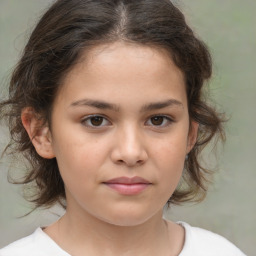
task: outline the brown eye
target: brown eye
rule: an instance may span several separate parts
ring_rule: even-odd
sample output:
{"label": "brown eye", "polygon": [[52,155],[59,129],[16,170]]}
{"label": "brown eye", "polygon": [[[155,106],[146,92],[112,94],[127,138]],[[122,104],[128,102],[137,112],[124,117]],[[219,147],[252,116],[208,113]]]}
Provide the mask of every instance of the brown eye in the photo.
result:
{"label": "brown eye", "polygon": [[160,116],[156,116],[151,118],[151,123],[156,126],[158,126],[162,125],[163,121],[164,121],[164,117]]}
{"label": "brown eye", "polygon": [[100,126],[103,122],[103,117],[99,116],[95,116],[97,117],[92,117],[90,120],[91,124],[94,126]]}
{"label": "brown eye", "polygon": [[146,126],[150,126],[159,128],[163,128],[167,127],[173,123],[174,122],[172,118],[168,116],[162,115],[156,115],[151,117],[150,117],[145,124]]}
{"label": "brown eye", "polygon": [[112,125],[111,124],[105,117],[96,115],[91,115],[93,116],[89,116],[82,120],[81,123],[85,126],[89,128],[93,128],[97,129],[98,128],[102,128],[108,126]]}

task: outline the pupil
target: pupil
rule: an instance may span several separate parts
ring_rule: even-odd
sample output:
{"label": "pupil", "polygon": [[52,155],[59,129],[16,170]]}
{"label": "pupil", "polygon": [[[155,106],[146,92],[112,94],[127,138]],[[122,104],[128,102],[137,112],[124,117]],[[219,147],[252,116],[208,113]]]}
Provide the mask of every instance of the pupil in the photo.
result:
{"label": "pupil", "polygon": [[92,117],[91,120],[92,125],[97,126],[101,125],[103,121],[103,118],[101,117]]}
{"label": "pupil", "polygon": [[161,125],[163,122],[163,117],[155,117],[151,118],[151,120],[152,124],[157,125]]}

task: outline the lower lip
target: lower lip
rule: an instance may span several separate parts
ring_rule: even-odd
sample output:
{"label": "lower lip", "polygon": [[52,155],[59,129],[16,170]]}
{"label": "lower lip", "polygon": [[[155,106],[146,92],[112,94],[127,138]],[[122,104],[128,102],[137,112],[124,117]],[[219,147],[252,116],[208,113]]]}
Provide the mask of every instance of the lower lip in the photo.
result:
{"label": "lower lip", "polygon": [[112,189],[120,193],[120,194],[127,195],[136,195],[140,193],[146,189],[150,184],[143,183],[133,184],[128,184],[110,183],[103,183]]}

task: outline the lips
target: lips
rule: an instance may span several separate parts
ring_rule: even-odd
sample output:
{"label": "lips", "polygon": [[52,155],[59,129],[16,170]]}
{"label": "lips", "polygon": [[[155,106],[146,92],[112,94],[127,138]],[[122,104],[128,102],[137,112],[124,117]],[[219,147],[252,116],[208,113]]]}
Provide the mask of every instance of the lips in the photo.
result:
{"label": "lips", "polygon": [[121,194],[126,195],[136,195],[140,193],[145,190],[148,186],[153,185],[150,182],[140,177],[136,176],[131,178],[129,177],[120,177],[109,180],[103,183],[104,184],[110,188]]}

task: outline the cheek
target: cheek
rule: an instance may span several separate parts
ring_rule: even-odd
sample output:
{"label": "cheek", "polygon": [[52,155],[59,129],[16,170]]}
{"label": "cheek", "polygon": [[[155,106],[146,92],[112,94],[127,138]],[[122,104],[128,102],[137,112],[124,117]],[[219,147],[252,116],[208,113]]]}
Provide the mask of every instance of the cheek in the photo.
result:
{"label": "cheek", "polygon": [[155,161],[155,164],[158,170],[157,176],[160,183],[161,183],[163,194],[167,193],[168,198],[174,191],[179,182],[181,176],[184,168],[184,163],[186,152],[186,146],[187,144],[185,139],[179,139],[179,135],[174,138],[170,138],[163,143],[154,148],[155,149],[153,153]]}
{"label": "cheek", "polygon": [[81,137],[78,139],[74,137],[69,136],[69,139],[62,140],[58,137],[58,143],[54,144],[54,148],[60,172],[63,177],[64,183],[67,179],[67,182],[71,182],[73,180],[77,180],[84,179],[85,177],[89,180],[88,178],[94,174],[95,174],[95,171],[105,157],[106,152],[105,152],[101,142],[94,140],[92,143],[89,138],[83,139]]}
{"label": "cheek", "polygon": [[166,147],[162,154],[158,157],[158,161],[159,169],[160,169],[159,174],[160,178],[163,183],[174,183],[174,184],[178,182],[182,173],[184,166],[184,159],[185,157],[183,148],[178,154],[176,150],[174,150],[167,147]]}
{"label": "cheek", "polygon": [[[84,162],[93,162],[95,158],[100,158],[100,155],[103,155],[107,149],[107,143],[106,139],[97,136],[93,134],[93,135],[87,133],[80,127],[74,130],[74,127],[70,127],[69,129],[65,129],[62,133],[56,134],[55,139],[53,142],[54,147],[54,151],[56,151],[56,156],[65,160],[73,159],[72,164]],[[70,132],[71,129],[74,132]]]}
{"label": "cheek", "polygon": [[171,136],[167,138],[160,143],[154,143],[153,151],[152,154],[157,162],[162,165],[173,169],[173,168],[177,167],[177,168],[184,163],[184,159],[186,154],[187,143],[186,136],[180,136],[176,135],[178,136]]}

